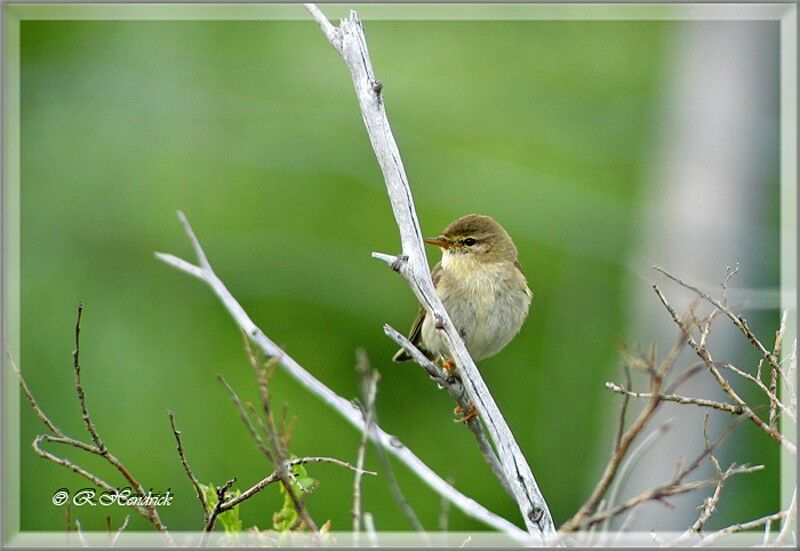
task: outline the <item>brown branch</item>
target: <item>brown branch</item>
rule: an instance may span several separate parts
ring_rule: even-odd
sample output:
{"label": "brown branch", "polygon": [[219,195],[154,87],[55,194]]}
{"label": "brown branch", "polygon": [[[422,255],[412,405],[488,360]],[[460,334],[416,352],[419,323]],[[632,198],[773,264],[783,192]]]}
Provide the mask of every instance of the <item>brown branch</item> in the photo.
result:
{"label": "brown branch", "polygon": [[279,359],[274,358],[268,361],[266,365],[261,365],[248,339],[245,339],[245,349],[249,360],[256,374],[259,385],[259,389],[263,411],[265,415],[267,433],[272,449],[277,476],[289,496],[298,515],[313,534],[319,544],[321,542],[318,528],[295,491],[287,459],[287,455],[276,427],[270,401],[268,385]]}
{"label": "brown branch", "polygon": [[[52,437],[48,435],[37,435],[32,443],[32,447],[35,453],[41,457],[70,470],[108,492],[117,492],[117,489],[103,479],[69,460],[53,454],[43,449],[40,444],[48,441],[62,443],[70,445],[69,439],[65,439],[57,437]],[[149,510],[143,506],[132,506],[144,517],[149,519]]]}
{"label": "brown branch", "polygon": [[65,436],[54,424],[39,406],[21,374],[19,369],[10,353],[7,353],[10,365],[18,380],[21,388],[29,404],[37,416],[43,423],[54,435],[62,437]]}
{"label": "brown branch", "polygon": [[[781,320],[779,328],[776,332],[773,348],[773,355],[779,359],[781,354],[783,338],[786,327],[786,321],[788,312],[784,311]],[[769,421],[769,425],[773,430],[777,429],[777,399],[770,399]],[[773,366],[770,371],[770,381],[769,390],[772,396],[777,396],[778,388],[778,372]],[[759,361],[759,367],[762,364]]]}
{"label": "brown branch", "polygon": [[[649,501],[654,501],[665,502],[666,498],[687,493],[715,483],[719,480],[716,478],[712,478],[680,484],[676,484],[671,481],[665,484],[651,489],[627,500],[614,508],[592,516],[586,519],[583,523],[583,527],[587,528],[605,520],[616,516],[632,509],[637,506]],[[758,466],[749,466],[735,472],[735,474],[747,473],[762,469],[764,467],[760,465]]]}
{"label": "brown branch", "polygon": [[644,361],[644,369],[650,374],[650,388],[651,396],[646,405],[628,429],[619,440],[618,446],[613,450],[612,455],[601,477],[589,498],[571,518],[560,527],[559,532],[570,532],[578,530],[597,509],[615,477],[622,461],[626,455],[631,444],[652,418],[662,402],[660,392],[664,379],[667,375],[678,355],[675,350],[685,344],[684,337],[680,336],[677,343],[669,352],[660,366],[656,369],[655,350],[651,351],[650,358]]}
{"label": "brown branch", "polygon": [[79,301],[77,309],[77,318],[75,326],[75,348],[73,352],[73,363],[75,378],[75,386],[81,408],[82,418],[85,425],[101,455],[105,453],[106,449],[90,417],[86,403],[85,395],[80,376],[81,368],[79,360],[80,348],[80,325],[83,307]]}
{"label": "brown branch", "polygon": [[[793,455],[796,455],[796,446],[790,442],[778,431],[770,428],[768,424],[755,414],[745,401],[738,395],[719,371],[708,349],[700,346],[690,333],[684,322],[679,317],[658,286],[654,283],[653,288],[662,303],[669,313],[673,320],[685,336],[689,345],[705,364],[713,377],[722,389],[742,410],[741,415],[749,419],[758,427],[782,446]],[[724,312],[722,303],[714,302],[715,306]]]}
{"label": "brown branch", "polygon": [[[630,399],[630,395],[626,393],[623,393],[624,395],[620,410],[618,417],[617,433],[614,442],[614,446],[612,451],[618,449],[624,433],[625,422],[627,409]],[[625,390],[629,392],[632,387],[630,368],[626,362],[623,366],[626,382]],[[608,381],[605,386],[608,386]]]}
{"label": "brown branch", "polygon": [[[796,421],[796,415],[780,401],[776,395],[759,379],[741,370],[730,364],[721,364],[721,368],[728,369],[741,377],[754,383],[761,389],[768,399],[770,403],[770,419],[773,419],[773,409],[779,409],[794,421]],[[770,425],[771,430],[778,430],[771,425]]]}
{"label": "brown branch", "polygon": [[[217,379],[226,389],[232,402],[238,411],[240,416],[248,431],[255,441],[257,446],[262,453],[271,462],[275,462],[270,450],[257,431],[245,409],[238,395],[221,374],[217,374]],[[262,420],[261,426],[266,428]],[[260,422],[260,417],[256,417]]]}
{"label": "brown branch", "polygon": [[[680,404],[689,404],[716,409],[739,416],[742,412],[741,406],[737,406],[717,401],[705,399],[689,397],[673,394],[666,394],[660,393],[657,397],[661,400],[674,402]],[[645,398],[652,398],[654,394],[647,392],[635,392],[622,387],[612,382],[606,382],[605,385],[610,390],[628,397]]]}
{"label": "brown branch", "polygon": [[[217,516],[235,507],[260,492],[271,484],[281,481],[279,473],[276,469],[268,476],[261,480],[239,495],[224,502],[218,503],[217,512]],[[347,468],[354,471],[357,470],[355,466],[344,461],[329,457],[310,456],[293,459],[286,462],[288,467],[293,467],[299,465],[318,463],[329,463]],[[364,470],[364,474],[376,476],[376,472]],[[211,525],[207,531],[213,528],[213,521]]]}
{"label": "brown branch", "polygon": [[[759,469],[751,467],[742,467],[732,464],[724,472],[713,451],[708,453],[709,459],[713,465],[717,473],[717,478],[714,490],[711,496],[707,497],[700,508],[700,513],[693,525],[677,538],[669,542],[671,546],[678,546],[683,544],[701,532],[703,528],[715,510],[720,498],[722,490],[726,481],[733,476],[745,472],[752,472],[748,469]],[[713,448],[708,436],[708,426],[709,416],[707,412],[705,416],[703,427],[704,442],[707,450]]]}
{"label": "brown branch", "polygon": [[724,304],[692,285],[687,283],[658,266],[652,267],[676,283],[692,291],[696,294],[710,303],[727,316],[740,331],[744,334],[747,339],[763,356],[773,369],[780,373],[782,372],[777,359],[770,350],[767,350],[754,334],[743,317],[739,316],[734,313]]}
{"label": "brown branch", "polygon": [[782,511],[769,515],[747,522],[735,524],[709,534],[699,541],[697,546],[707,546],[715,542],[721,538],[728,535],[757,528],[766,524],[781,520],[787,517],[789,511]]}
{"label": "brown branch", "polygon": [[[719,477],[691,482],[683,482],[687,477],[699,468],[705,458],[711,456],[737,425],[737,421],[732,422],[726,430],[713,442],[709,442],[707,436],[707,424],[708,416],[706,416],[706,424],[704,424],[705,448],[688,466],[679,469],[669,482],[651,489],[631,498],[619,505],[585,519],[580,525],[584,528],[588,528],[598,523],[628,511],[641,504],[650,501],[666,502],[667,497],[684,494],[708,485],[718,483]],[[747,465],[739,466],[732,465],[729,469],[728,478],[734,475],[754,472],[764,469],[763,465],[751,466]]]}
{"label": "brown branch", "polygon": [[176,442],[176,447],[180,461],[187,476],[190,480],[194,488],[203,513],[204,522],[208,523],[209,514],[204,494],[200,486],[199,481],[190,467],[186,458],[182,444],[181,437],[181,433],[176,427],[174,419],[174,413],[168,410],[168,415],[170,423]]}
{"label": "brown branch", "polygon": [[226,482],[224,485],[216,488],[216,492],[217,500],[211,513],[207,518],[203,530],[204,534],[200,545],[204,547],[207,541],[207,536],[213,529],[216,520],[219,515],[226,511],[221,508],[225,502],[226,495],[228,491],[236,481],[236,476]]}
{"label": "brown branch", "polygon": [[[23,393],[34,412],[52,434],[37,435],[32,444],[33,451],[41,457],[62,466],[83,477],[109,492],[119,492],[114,486],[75,463],[45,450],[40,446],[44,441],[70,446],[101,457],[115,468],[127,481],[138,495],[146,495],[144,488],[122,462],[108,450],[102,441],[86,406],[86,396],[81,382],[79,357],[80,349],[80,323],[83,306],[79,302],[75,332],[75,348],[73,352],[73,365],[75,376],[75,387],[81,409],[83,422],[92,438],[94,445],[69,437],[59,430],[39,406],[20,371],[10,356],[10,364],[16,375]],[[138,506],[133,504],[132,507],[151,523],[155,529],[163,534],[168,544],[172,546],[174,542],[160,518],[155,505]]]}

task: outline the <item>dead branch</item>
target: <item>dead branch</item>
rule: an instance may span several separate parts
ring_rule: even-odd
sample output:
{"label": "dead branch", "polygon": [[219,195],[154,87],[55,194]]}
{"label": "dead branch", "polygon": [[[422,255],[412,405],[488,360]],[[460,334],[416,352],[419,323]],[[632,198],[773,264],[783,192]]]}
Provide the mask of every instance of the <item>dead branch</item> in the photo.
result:
{"label": "dead branch", "polygon": [[[413,360],[425,370],[431,379],[437,383],[438,387],[445,389],[463,411],[470,411],[470,401],[459,378],[447,375],[431,361],[412,343],[403,335],[389,325],[384,325],[384,331],[387,336],[410,354]],[[474,436],[480,452],[488,465],[509,496],[514,500],[514,495],[499,459],[485,431],[479,416],[467,420],[466,424]]]}
{"label": "dead branch", "polygon": [[174,417],[174,413],[168,410],[168,415],[173,434],[176,441],[176,449],[182,466],[187,476],[191,481],[196,493],[203,514],[204,522],[207,523],[209,514],[204,494],[200,486],[199,481],[190,467],[186,458],[182,444],[181,437],[181,433],[176,427]]}
{"label": "dead branch", "polygon": [[[711,448],[707,448],[688,466],[677,473],[669,482],[646,491],[625,501],[621,504],[608,510],[596,514],[584,520],[582,526],[588,527],[628,511],[641,504],[651,501],[666,502],[666,498],[687,493],[712,484],[717,484],[720,479],[715,478],[689,482],[683,482],[687,477],[699,467],[701,463],[719,444],[714,444]],[[728,470],[727,479],[734,475],[754,472],[764,469],[763,465],[751,466],[747,465],[739,466],[732,465]]]}
{"label": "dead branch", "polygon": [[787,517],[788,511],[784,510],[779,512],[756,519],[748,522],[738,523],[709,534],[699,541],[697,546],[708,546],[725,536],[732,534],[757,528],[766,524],[781,520]]}
{"label": "dead branch", "polygon": [[354,540],[356,547],[361,526],[361,475],[364,463],[368,439],[374,417],[377,386],[380,376],[377,370],[370,371],[365,357],[356,365],[361,380],[364,423],[363,434],[358,449],[356,467],[358,469],[355,473],[353,487],[353,507],[352,511]]}
{"label": "dead branch", "polygon": [[650,375],[650,397],[646,405],[628,429],[619,439],[617,447],[613,450],[612,455],[600,479],[589,498],[581,507],[575,515],[560,527],[560,532],[572,532],[581,528],[597,509],[615,477],[620,466],[632,443],[649,422],[662,402],[660,390],[678,355],[677,351],[685,345],[685,338],[681,335],[676,343],[661,363],[657,365],[655,355],[655,350],[651,350],[649,357],[637,359],[634,365],[638,365]]}
{"label": "dead branch", "polygon": [[[50,419],[39,406],[20,371],[9,354],[10,364],[18,380],[23,393],[34,412],[51,433],[36,436],[32,444],[33,451],[41,457],[66,468],[88,480],[109,493],[118,493],[119,489],[76,463],[47,451],[41,447],[42,443],[47,442],[57,443],[76,448],[101,457],[121,474],[139,496],[146,494],[143,487],[125,465],[115,456],[105,446],[97,430],[86,405],[86,396],[80,377],[81,368],[79,359],[80,347],[80,324],[83,307],[79,302],[75,330],[75,348],[72,355],[75,378],[75,388],[79,403],[84,424],[92,439],[93,444],[88,443],[66,436]],[[155,529],[163,535],[168,545],[173,546],[174,542],[168,532],[166,527],[161,520],[155,505],[137,505],[130,505],[141,515],[151,523]]]}
{"label": "dead branch", "polygon": [[[797,448],[781,434],[777,430],[773,429],[757,415],[753,411],[749,406],[736,392],[722,375],[707,348],[701,347],[691,334],[686,324],[678,315],[658,286],[654,283],[653,288],[659,299],[683,334],[691,348],[705,364],[709,372],[719,385],[722,390],[741,408],[741,415],[747,418],[794,456]],[[726,307],[714,299],[707,298],[720,310],[730,312]],[[708,296],[696,290],[704,299]],[[740,319],[731,313],[729,317]],[[690,289],[695,290],[691,285]]]}
{"label": "dead branch", "polygon": [[[172,255],[158,252],[154,255],[161,261],[206,283],[216,295],[239,327],[265,356],[277,358],[278,364],[293,378],[335,411],[354,427],[360,430],[363,426],[363,418],[347,399],[339,396],[307,371],[273,342],[257,327],[214,272],[185,215],[179,211],[178,217],[193,247],[200,267]],[[388,434],[375,424],[369,437],[402,462],[424,482],[435,491],[449,500],[467,515],[505,533],[517,541],[528,541],[529,536],[512,523],[490,511],[472,499],[464,495],[447,483],[414,454],[395,436]]]}
{"label": "dead branch", "polygon": [[[764,358],[777,373],[784,374],[779,365],[778,359],[773,353],[766,349],[759,339],[755,336],[744,318],[733,313],[726,305],[692,285],[685,282],[657,265],[652,267],[681,286],[692,291],[699,296],[711,304],[726,315],[732,322],[745,336],[750,343],[762,354]],[[726,282],[737,271],[735,270],[726,276]],[[727,289],[727,283],[724,284],[723,290]]]}
{"label": "dead branch", "polygon": [[779,533],[774,543],[777,545],[782,545],[787,539],[791,531],[792,523],[796,520],[797,500],[797,489],[796,486],[784,521],[784,524]]}
{"label": "dead branch", "polygon": [[402,243],[402,254],[396,256],[373,252],[373,257],[384,261],[404,277],[429,316],[435,320],[469,398],[485,423],[490,436],[498,451],[497,455],[529,533],[545,537],[554,534],[555,530],[549,510],[526,459],[466,348],[458,331],[450,319],[435,290],[424,249],[420,227],[407,177],[384,107],[383,84],[375,77],[368,50],[364,30],[357,13],[351,10],[349,18],[342,20],[338,27],[334,27],[314,4],[305,4],[306,8],[319,24],[327,39],[344,60],[350,71],[363,120],[375,154],[383,174]]}
{"label": "dead branch", "polygon": [[[282,481],[277,470],[269,475],[241,493],[241,494],[226,501],[220,500],[217,505],[217,515],[214,516],[214,520],[219,515],[235,507],[260,492],[273,483]],[[314,456],[312,457],[302,457],[285,461],[288,468],[300,465],[319,463],[329,463],[356,471],[356,466],[341,460],[329,457],[322,457]],[[362,472],[376,477],[377,473],[366,470]],[[213,529],[213,521],[207,527],[206,531]]]}
{"label": "dead branch", "polygon": [[[657,396],[658,400],[674,402],[680,404],[689,404],[716,409],[736,415],[742,414],[741,406],[736,406],[718,401],[689,397],[673,394],[664,394],[662,393]],[[653,394],[649,392],[635,392],[622,387],[612,382],[605,382],[606,388],[628,397],[645,398],[653,399]]]}
{"label": "dead branch", "polygon": [[320,543],[319,530],[296,492],[288,462],[288,455],[277,429],[272,411],[269,390],[269,382],[271,378],[272,372],[277,365],[277,359],[273,359],[262,365],[246,338],[244,342],[248,358],[256,375],[258,382],[267,435],[271,445],[276,474],[285,490],[290,497],[299,517],[310,531],[314,534],[314,538]]}
{"label": "dead branch", "polygon": [[[222,375],[218,373],[217,379],[225,388],[228,393],[231,400],[238,412],[249,433],[256,443],[258,448],[270,463],[274,463],[274,459],[272,453],[255,427],[244,407],[238,395],[228,383]],[[266,426],[257,414],[253,416],[260,422],[260,426],[266,431]]]}

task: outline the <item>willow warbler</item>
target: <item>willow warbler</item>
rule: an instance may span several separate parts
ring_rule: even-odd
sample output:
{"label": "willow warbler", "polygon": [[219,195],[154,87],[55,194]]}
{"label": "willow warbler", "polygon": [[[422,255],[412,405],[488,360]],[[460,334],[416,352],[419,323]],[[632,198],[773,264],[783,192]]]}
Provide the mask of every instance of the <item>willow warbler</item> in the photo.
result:
{"label": "willow warbler", "polygon": [[[442,259],[431,271],[436,291],[454,325],[458,329],[473,360],[477,361],[494,355],[504,348],[519,331],[528,313],[532,298],[532,294],[517,258],[517,249],[507,231],[490,216],[471,214],[453,221],[438,237],[425,239],[427,243],[438,246],[442,251]],[[441,360],[445,369],[449,371],[454,367],[447,355],[447,350],[433,321],[421,307],[410,331],[409,340],[432,360]],[[401,348],[392,359],[399,362],[410,360],[411,356]]]}

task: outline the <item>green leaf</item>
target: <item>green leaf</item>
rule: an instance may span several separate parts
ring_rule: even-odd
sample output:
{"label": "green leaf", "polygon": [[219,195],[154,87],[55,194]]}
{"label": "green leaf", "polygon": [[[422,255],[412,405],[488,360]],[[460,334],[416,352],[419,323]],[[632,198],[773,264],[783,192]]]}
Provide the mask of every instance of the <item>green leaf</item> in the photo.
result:
{"label": "green leaf", "polygon": [[273,514],[273,528],[279,532],[289,532],[297,520],[298,514],[290,496],[283,486],[281,484],[281,492],[284,496],[283,505],[280,510]]}
{"label": "green leaf", "polygon": [[[273,514],[273,528],[279,532],[289,532],[297,522],[298,518],[298,513],[291,498],[285,487],[281,483],[280,488],[280,492],[283,497],[283,504],[281,509]],[[291,485],[296,495],[300,496],[313,493],[319,485],[319,481],[309,476],[307,471],[303,465],[294,465],[291,469]]]}
{"label": "green leaf", "polygon": [[[237,504],[235,507],[217,516],[217,518],[226,533],[237,533],[242,531],[242,522],[239,516],[239,507]],[[212,484],[208,485],[200,484],[200,488],[205,496],[208,514],[212,513],[216,505],[218,500],[216,487]],[[227,491],[227,495],[231,497],[237,497],[242,494],[238,488]]]}

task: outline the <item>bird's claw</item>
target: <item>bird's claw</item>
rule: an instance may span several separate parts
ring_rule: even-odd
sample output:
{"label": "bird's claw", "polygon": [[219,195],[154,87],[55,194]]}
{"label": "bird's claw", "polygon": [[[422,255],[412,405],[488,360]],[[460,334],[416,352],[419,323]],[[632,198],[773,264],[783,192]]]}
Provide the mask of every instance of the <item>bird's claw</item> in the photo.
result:
{"label": "bird's claw", "polygon": [[461,417],[453,421],[458,422],[466,424],[478,417],[478,413],[472,401],[468,401],[468,411],[465,413],[462,407],[458,405],[453,409],[455,415],[461,415]]}

